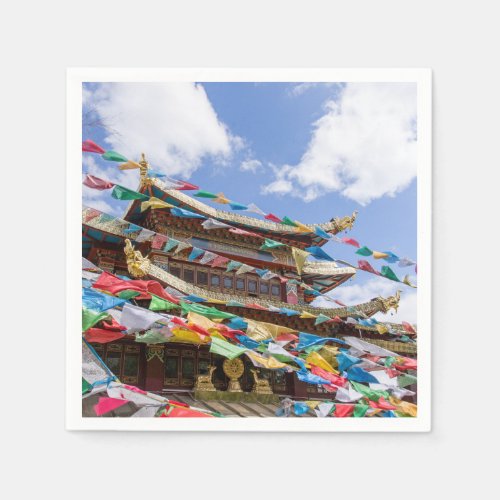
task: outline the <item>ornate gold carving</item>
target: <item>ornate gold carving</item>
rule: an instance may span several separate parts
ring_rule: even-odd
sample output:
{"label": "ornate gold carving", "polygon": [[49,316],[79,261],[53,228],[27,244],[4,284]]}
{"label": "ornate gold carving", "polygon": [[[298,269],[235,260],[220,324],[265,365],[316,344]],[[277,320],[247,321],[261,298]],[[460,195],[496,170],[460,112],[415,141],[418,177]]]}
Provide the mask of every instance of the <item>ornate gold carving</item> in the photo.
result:
{"label": "ornate gold carving", "polygon": [[195,387],[195,391],[215,392],[216,389],[212,382],[212,377],[213,373],[217,368],[214,366],[209,366],[209,373],[204,375],[198,375],[196,381]]}
{"label": "ornate gold carving", "polygon": [[159,359],[162,362],[164,362],[164,347],[162,346],[148,346],[146,352],[146,356],[147,362],[148,362],[152,361],[155,357]]}
{"label": "ornate gold carving", "polygon": [[390,309],[394,309],[395,312],[397,312],[399,305],[401,293],[400,289],[399,291],[398,289],[394,296],[390,296],[384,299],[385,298],[380,297],[378,300],[381,302],[382,306],[382,312],[387,313]]}
{"label": "ornate gold carving", "polygon": [[267,379],[261,378],[258,377],[258,370],[250,369],[254,379],[254,384],[252,390],[253,393],[260,394],[274,394]]}
{"label": "ornate gold carving", "polygon": [[345,230],[352,229],[352,227],[357,217],[358,212],[354,211],[351,216],[345,216],[341,218],[335,218],[330,221],[332,223],[336,226],[337,232],[340,232]]}
{"label": "ornate gold carving", "polygon": [[134,277],[141,278],[147,275],[149,268],[151,264],[149,259],[142,256],[141,252],[135,250],[129,239],[125,239],[125,244],[124,251],[126,258],[129,273]]}
{"label": "ornate gold carving", "polygon": [[243,375],[244,371],[244,365],[240,358],[236,358],[232,360],[226,359],[223,363],[223,370],[226,375],[230,380],[228,386],[227,392],[243,392],[238,379]]}

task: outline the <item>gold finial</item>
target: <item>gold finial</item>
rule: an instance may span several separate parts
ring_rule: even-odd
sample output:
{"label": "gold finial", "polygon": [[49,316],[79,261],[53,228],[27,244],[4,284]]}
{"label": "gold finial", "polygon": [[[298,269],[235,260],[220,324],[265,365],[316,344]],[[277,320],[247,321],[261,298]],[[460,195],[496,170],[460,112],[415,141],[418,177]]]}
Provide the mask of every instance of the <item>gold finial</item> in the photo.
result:
{"label": "gold finial", "polygon": [[140,168],[140,173],[141,179],[145,179],[147,177],[148,167],[149,169],[149,164],[146,159],[144,153],[141,153],[141,161],[139,162]]}

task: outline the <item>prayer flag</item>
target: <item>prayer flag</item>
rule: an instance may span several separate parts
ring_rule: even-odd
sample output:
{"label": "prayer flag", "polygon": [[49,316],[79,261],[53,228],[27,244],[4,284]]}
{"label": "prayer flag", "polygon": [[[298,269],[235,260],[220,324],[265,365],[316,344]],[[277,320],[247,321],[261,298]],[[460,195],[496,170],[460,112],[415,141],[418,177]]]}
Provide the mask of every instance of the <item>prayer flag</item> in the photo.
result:
{"label": "prayer flag", "polygon": [[262,250],[266,250],[273,249],[278,247],[285,246],[283,243],[279,242],[267,238],[266,237],[265,242],[260,248]]}
{"label": "prayer flag", "polygon": [[177,217],[188,218],[195,218],[206,219],[206,217],[200,214],[195,213],[191,211],[183,209],[176,207],[175,207],[171,209],[171,214],[177,216]]}
{"label": "prayer flag", "polygon": [[103,155],[102,153],[102,158],[106,160],[120,162],[127,162],[128,160],[127,158],[120,154],[114,151],[110,150],[111,151],[106,151]]}
{"label": "prayer flag", "polygon": [[242,354],[247,351],[247,348],[242,348],[232,344],[224,340],[214,337],[213,336],[210,348],[210,352],[216,354],[220,355],[227,358],[231,360],[234,359]]}
{"label": "prayer flag", "polygon": [[302,274],[302,270],[305,262],[310,253],[308,252],[295,247],[292,247],[292,255],[294,259],[296,266],[297,272],[300,276]]}
{"label": "prayer flag", "polygon": [[94,410],[97,416],[101,416],[102,415],[110,412],[128,403],[127,400],[118,399],[105,397],[100,397],[97,404],[94,406]]}
{"label": "prayer flag", "polygon": [[399,278],[396,276],[392,269],[388,266],[382,266],[381,271],[381,275],[391,280],[395,281],[400,282]]}
{"label": "prayer flag", "polygon": [[155,209],[172,208],[174,206],[162,200],[155,197],[151,197],[148,201],[145,201],[141,203],[141,212],[142,212],[150,208],[150,209],[154,210]]}
{"label": "prayer flag", "polygon": [[108,318],[110,316],[105,312],[100,312],[92,310],[82,307],[82,331],[84,332],[98,323],[104,319]]}
{"label": "prayer flag", "polygon": [[340,240],[343,242],[343,243],[351,245],[357,248],[360,248],[360,245],[358,241],[352,238],[345,237]]}
{"label": "prayer flag", "polygon": [[359,260],[358,263],[358,268],[367,272],[374,273],[372,274],[380,275],[380,273],[373,268],[368,261],[364,260]]}
{"label": "prayer flag", "polygon": [[205,198],[215,199],[219,197],[217,196],[219,195],[206,191],[201,190],[196,193],[193,194],[193,196]]}
{"label": "prayer flag", "polygon": [[112,188],[115,184],[97,177],[87,174],[84,179],[83,182],[84,185],[90,188],[98,190],[106,190]]}
{"label": "prayer flag", "polygon": [[305,250],[314,256],[316,259],[330,261],[334,262],[334,259],[327,254],[321,247],[315,246],[310,246],[312,247],[307,247]]}
{"label": "prayer flag", "polygon": [[200,255],[204,254],[204,250],[194,247],[193,248],[189,256],[188,257],[188,261],[193,261],[197,259]]}
{"label": "prayer flag", "polygon": [[169,311],[176,308],[180,307],[176,304],[152,294],[151,295],[152,298],[149,306],[149,310],[154,311]]}
{"label": "prayer flag", "polygon": [[103,154],[105,153],[105,150],[101,147],[91,140],[90,141],[89,139],[82,142],[82,151],[85,152],[90,152],[94,153]]}
{"label": "prayer flag", "polygon": [[368,256],[372,255],[373,252],[368,247],[364,246],[360,248],[354,253],[364,256]]}
{"label": "prayer flag", "polygon": [[372,253],[372,257],[376,259],[379,259],[388,257],[388,254],[376,251],[373,251]]}
{"label": "prayer flag", "polygon": [[278,218],[278,217],[271,213],[270,213],[263,217],[267,220],[269,220],[276,223],[282,223],[281,219]]}
{"label": "prayer flag", "polygon": [[141,167],[141,165],[135,161],[129,160],[128,161],[124,163],[118,167],[121,170],[125,170],[140,169]]}
{"label": "prayer flag", "polygon": [[116,199],[123,200],[140,200],[145,201],[149,200],[149,197],[138,192],[129,189],[119,185],[115,185],[115,186],[112,192],[112,197]]}
{"label": "prayer flag", "polygon": [[320,226],[315,226],[314,229],[315,234],[319,236],[324,239],[331,239],[331,237],[332,235],[323,230]]}

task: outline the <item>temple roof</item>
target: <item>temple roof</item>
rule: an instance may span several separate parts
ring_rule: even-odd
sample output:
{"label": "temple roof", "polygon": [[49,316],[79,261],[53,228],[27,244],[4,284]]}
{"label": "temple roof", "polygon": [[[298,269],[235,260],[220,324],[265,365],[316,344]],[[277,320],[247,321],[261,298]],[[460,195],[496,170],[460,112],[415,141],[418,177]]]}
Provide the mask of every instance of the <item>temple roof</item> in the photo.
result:
{"label": "temple roof", "polygon": [[[348,280],[356,274],[356,269],[349,266],[340,267],[334,262],[322,262],[306,261],[302,270],[302,281],[321,293],[325,293]],[[134,239],[134,234],[124,232],[130,223],[124,219],[116,218],[102,221],[100,217],[95,217],[90,220],[86,221],[87,215],[91,209],[84,207],[82,215],[84,224],[87,228],[83,241],[83,253],[90,245],[90,238],[106,243],[117,244],[127,238]],[[288,270],[291,276],[296,277],[296,267],[289,249],[279,249],[272,252],[260,252],[261,254],[268,255],[270,260],[266,262],[262,261],[259,263],[271,269],[278,266]],[[199,220],[195,219],[193,223],[198,225],[199,234],[203,235],[204,230],[201,226]],[[229,241],[229,237],[243,241],[245,237],[230,234],[225,241]],[[214,252],[224,256],[231,254],[222,250]],[[211,239],[215,238],[212,233],[216,231],[205,231]],[[307,301],[312,301],[315,296],[306,296]],[[257,251],[262,241],[254,246]],[[252,246],[253,242],[245,243],[245,246]],[[248,259],[241,257],[241,261],[248,261]],[[198,231],[193,235],[198,237]],[[197,240],[195,245],[201,243]],[[252,265],[256,263],[248,262]]]}
{"label": "temple roof", "polygon": [[[138,191],[160,199],[180,208],[186,208],[194,212],[248,231],[257,232],[266,236],[293,242],[297,247],[323,246],[328,240],[315,234],[314,229],[318,225],[322,230],[333,235],[352,228],[356,218],[356,211],[350,216],[336,217],[327,222],[315,224],[303,224],[310,229],[310,233],[301,232],[291,226],[236,213],[216,209],[187,195],[182,191],[170,189],[160,179],[144,177],[141,181]],[[141,218],[139,202],[135,201],[128,206],[123,218],[135,222]]]}

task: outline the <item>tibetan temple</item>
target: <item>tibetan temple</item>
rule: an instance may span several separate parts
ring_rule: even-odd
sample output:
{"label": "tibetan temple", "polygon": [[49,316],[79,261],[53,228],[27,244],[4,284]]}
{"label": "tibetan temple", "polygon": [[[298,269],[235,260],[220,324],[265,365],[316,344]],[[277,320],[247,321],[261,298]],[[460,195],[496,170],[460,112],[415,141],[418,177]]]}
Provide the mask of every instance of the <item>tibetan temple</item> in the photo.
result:
{"label": "tibetan temple", "polygon": [[[378,323],[365,321],[380,312],[387,313],[398,308],[399,294],[385,298],[376,297],[365,303],[343,307],[321,308],[310,305],[314,298],[340,286],[356,274],[357,269],[340,261],[303,261],[300,267],[293,252],[322,246],[329,241],[313,229],[318,226],[326,236],[348,231],[355,224],[356,214],[333,218],[328,222],[312,225],[299,225],[298,230],[286,224],[216,209],[188,195],[151,174],[144,156],[140,164],[140,184],[137,192],[145,197],[131,200],[122,217],[115,218],[89,207],[83,207],[82,224],[84,279],[95,276],[109,276],[124,281],[137,280],[158,282],[168,297],[184,299],[186,303],[212,308],[227,315],[228,333],[239,330],[237,321],[243,319],[248,327],[247,334],[256,347],[262,341],[269,341],[269,331],[278,336],[301,332],[335,339],[356,338],[406,359],[416,359],[416,340],[400,341],[405,332],[399,324],[385,323],[382,331]],[[248,356],[228,358],[216,353],[205,343],[195,343],[174,335],[162,342],[147,343],[136,341],[144,332],[127,332],[118,340],[104,343],[89,341],[92,348],[121,382],[158,395],[206,403],[206,407],[243,401],[245,394],[260,396],[263,402],[278,404],[285,396],[293,400],[332,399],[332,394],[320,384],[311,384],[300,380],[295,371],[267,369]],[[138,292],[126,297],[131,304],[150,310],[152,297]],[[324,344],[320,351],[322,358],[333,364],[337,347]],[[416,404],[416,384],[406,386],[410,395],[401,399]],[[187,313],[183,310],[167,312],[181,319]],[[263,248],[263,241],[273,241],[270,248]],[[230,262],[237,262],[238,266],[231,270]],[[318,316],[326,317],[327,321],[317,321]],[[144,199],[155,201],[144,206]],[[187,212],[193,216],[178,216]]]}

